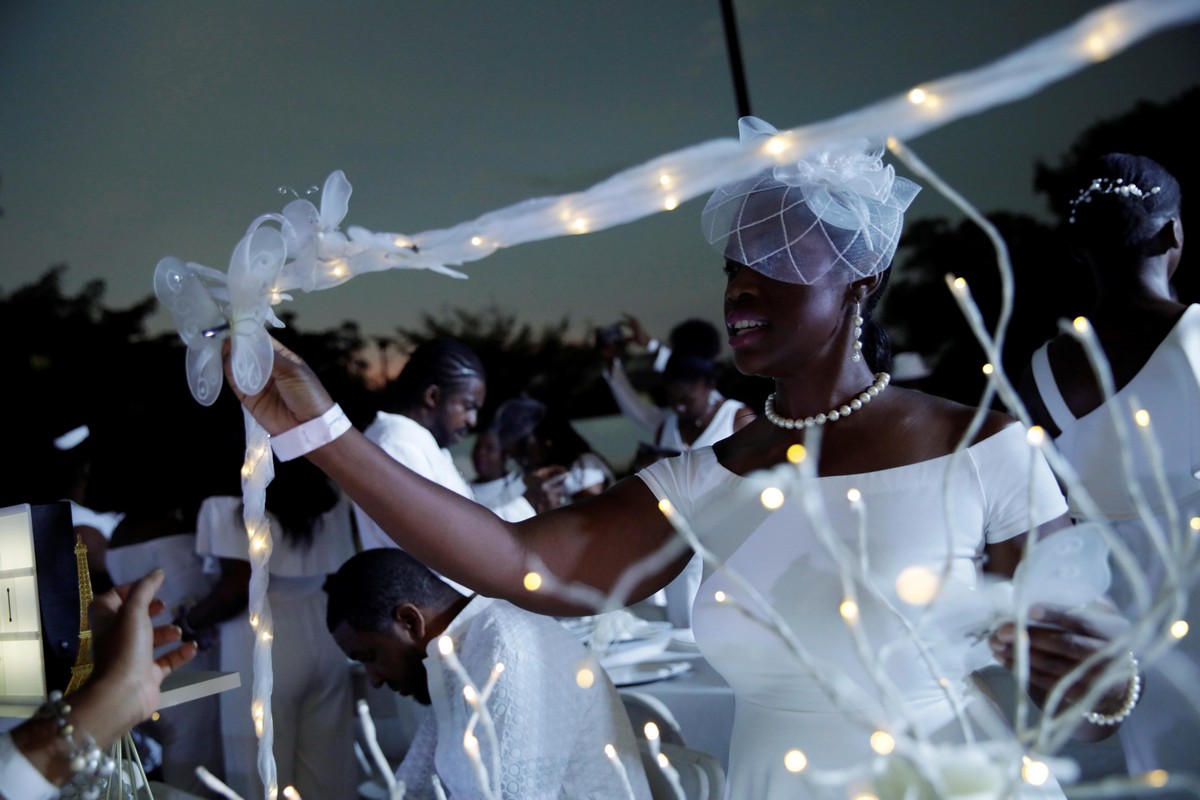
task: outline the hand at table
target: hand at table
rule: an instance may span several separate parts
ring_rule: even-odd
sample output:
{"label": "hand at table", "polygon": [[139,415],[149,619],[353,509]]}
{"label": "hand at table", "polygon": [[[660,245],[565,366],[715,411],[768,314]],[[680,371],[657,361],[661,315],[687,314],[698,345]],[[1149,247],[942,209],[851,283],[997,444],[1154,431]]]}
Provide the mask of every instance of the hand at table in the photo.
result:
{"label": "hand at table", "polygon": [[564,467],[557,465],[551,465],[526,472],[523,478],[526,487],[525,498],[538,514],[549,510],[560,507],[566,503],[565,486],[567,471]]}

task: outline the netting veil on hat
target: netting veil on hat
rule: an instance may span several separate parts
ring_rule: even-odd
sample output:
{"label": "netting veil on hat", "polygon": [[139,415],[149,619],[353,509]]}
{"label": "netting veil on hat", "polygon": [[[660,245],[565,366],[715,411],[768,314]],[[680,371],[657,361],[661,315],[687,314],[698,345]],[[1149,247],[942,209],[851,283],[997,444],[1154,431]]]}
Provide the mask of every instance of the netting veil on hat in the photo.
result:
{"label": "netting veil on hat", "polygon": [[[916,183],[896,176],[893,167],[882,162],[882,150],[871,150],[865,140],[853,140],[811,154],[797,162],[780,165],[748,179],[720,187],[712,194],[702,214],[702,227],[707,241],[726,256],[771,278],[790,283],[811,284],[836,267],[844,270],[848,280],[871,276],[887,268],[895,252],[903,222],[903,213],[920,189]],[[744,117],[738,122],[742,144],[771,139],[779,131],[756,117]]]}

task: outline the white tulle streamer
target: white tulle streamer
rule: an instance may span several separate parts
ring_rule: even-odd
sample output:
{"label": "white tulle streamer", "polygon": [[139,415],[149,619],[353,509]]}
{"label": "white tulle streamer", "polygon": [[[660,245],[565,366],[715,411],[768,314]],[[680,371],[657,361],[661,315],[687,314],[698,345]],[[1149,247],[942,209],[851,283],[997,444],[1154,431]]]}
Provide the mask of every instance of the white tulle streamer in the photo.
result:
{"label": "white tulle streamer", "polygon": [[273,618],[268,596],[268,565],[272,549],[272,537],[265,504],[266,489],[274,475],[273,458],[267,432],[245,411],[246,458],[242,470],[243,510],[251,568],[248,603],[250,624],[254,630],[252,704],[250,710],[259,740],[258,769],[267,800],[274,800],[278,791],[275,759],[273,752],[274,733],[271,700],[273,685],[272,651],[273,631]]}
{"label": "white tulle streamer", "polygon": [[[1160,29],[1200,19],[1200,0],[1128,0],[1098,9],[1071,25],[987,66],[926,83],[846,115],[786,131],[765,140],[716,139],[669,153],[619,173],[581,192],[529,199],[448,228],[409,235],[348,226],[346,235],[341,230],[352,188],[340,170],[326,180],[320,209],[302,198],[291,202],[281,214],[267,213],[255,220],[233,252],[228,287],[208,286],[224,315],[243,356],[235,354],[234,379],[245,393],[258,393],[270,371],[270,353],[251,326],[277,322],[269,307],[287,298],[290,290],[316,291],[342,284],[356,275],[391,269],[430,269],[461,278],[465,276],[449,267],[482,259],[499,248],[565,235],[590,233],[678,207],[682,202],[770,168],[794,164],[804,155],[853,138],[881,142],[889,136],[906,141],[960,118],[1022,98],[1093,63],[1108,58]],[[211,396],[211,359],[197,357],[196,378],[189,358],[189,383],[200,402]],[[191,349],[196,339],[183,333],[198,327],[188,313],[211,317],[211,307],[194,313],[190,303],[183,313],[160,292]],[[212,270],[168,258],[159,263],[174,269]]]}

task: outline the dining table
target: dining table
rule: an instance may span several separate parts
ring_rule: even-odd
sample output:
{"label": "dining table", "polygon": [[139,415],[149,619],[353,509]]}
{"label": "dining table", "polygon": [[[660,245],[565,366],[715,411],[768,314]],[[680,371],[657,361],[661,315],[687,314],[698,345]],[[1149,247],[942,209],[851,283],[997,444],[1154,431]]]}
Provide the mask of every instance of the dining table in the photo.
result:
{"label": "dining table", "polygon": [[[731,688],[699,651],[689,629],[671,629],[654,635],[666,638],[666,646],[662,648],[649,647],[647,653],[632,663],[628,659],[616,658],[617,666],[612,666],[612,653],[600,660],[621,693],[632,693],[651,696],[665,705],[677,722],[685,744],[688,748],[704,752],[716,757],[724,769],[728,767],[729,746],[734,714],[734,696]],[[652,615],[640,608],[636,610],[642,618]]]}
{"label": "dining table", "polygon": [[619,691],[631,690],[657,698],[669,709],[679,725],[686,747],[716,756],[724,769],[728,769],[729,746],[734,714],[734,696],[731,688],[709,663],[698,653],[676,653],[669,650],[662,655],[672,661],[687,660],[691,663],[691,670],[669,678],[636,685],[618,687]]}

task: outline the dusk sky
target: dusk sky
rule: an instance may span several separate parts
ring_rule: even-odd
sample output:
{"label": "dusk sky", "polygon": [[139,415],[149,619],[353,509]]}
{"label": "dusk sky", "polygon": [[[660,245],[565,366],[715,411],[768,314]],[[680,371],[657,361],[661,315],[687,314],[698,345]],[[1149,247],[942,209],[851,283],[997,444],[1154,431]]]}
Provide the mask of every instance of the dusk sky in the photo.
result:
{"label": "dusk sky", "polygon": [[[7,0],[0,7],[0,286],[7,293],[56,264],[68,263],[67,290],[99,277],[108,282],[107,304],[119,307],[150,295],[153,269],[168,254],[222,269],[250,220],[287,203],[276,187],[305,189],[340,167],[355,187],[346,224],[407,233],[448,226],[528,197],[574,191],[665,151],[735,133],[736,113],[717,0],[430,2],[110,2]],[[570,316],[577,332],[633,311],[660,333],[687,316],[720,319],[721,263],[699,236],[700,199],[675,211],[601,233],[518,246],[468,266],[468,282],[409,272],[366,275],[328,292],[300,296],[287,306],[309,330],[352,319],[373,335],[452,308],[498,306],[538,325]],[[782,128],[817,122],[946,74],[978,66],[1076,19],[1099,3],[1086,0],[909,0],[737,0],[737,10],[753,112]],[[983,209],[1046,213],[1031,188],[1034,160],[1054,162],[1090,123],[1127,111],[1139,100],[1166,101],[1200,80],[1200,26],[1156,36],[1025,101],[964,120],[911,142],[915,152]],[[927,190],[910,209],[910,218],[947,215],[950,207]],[[164,313],[153,320],[156,331],[170,324]]]}

